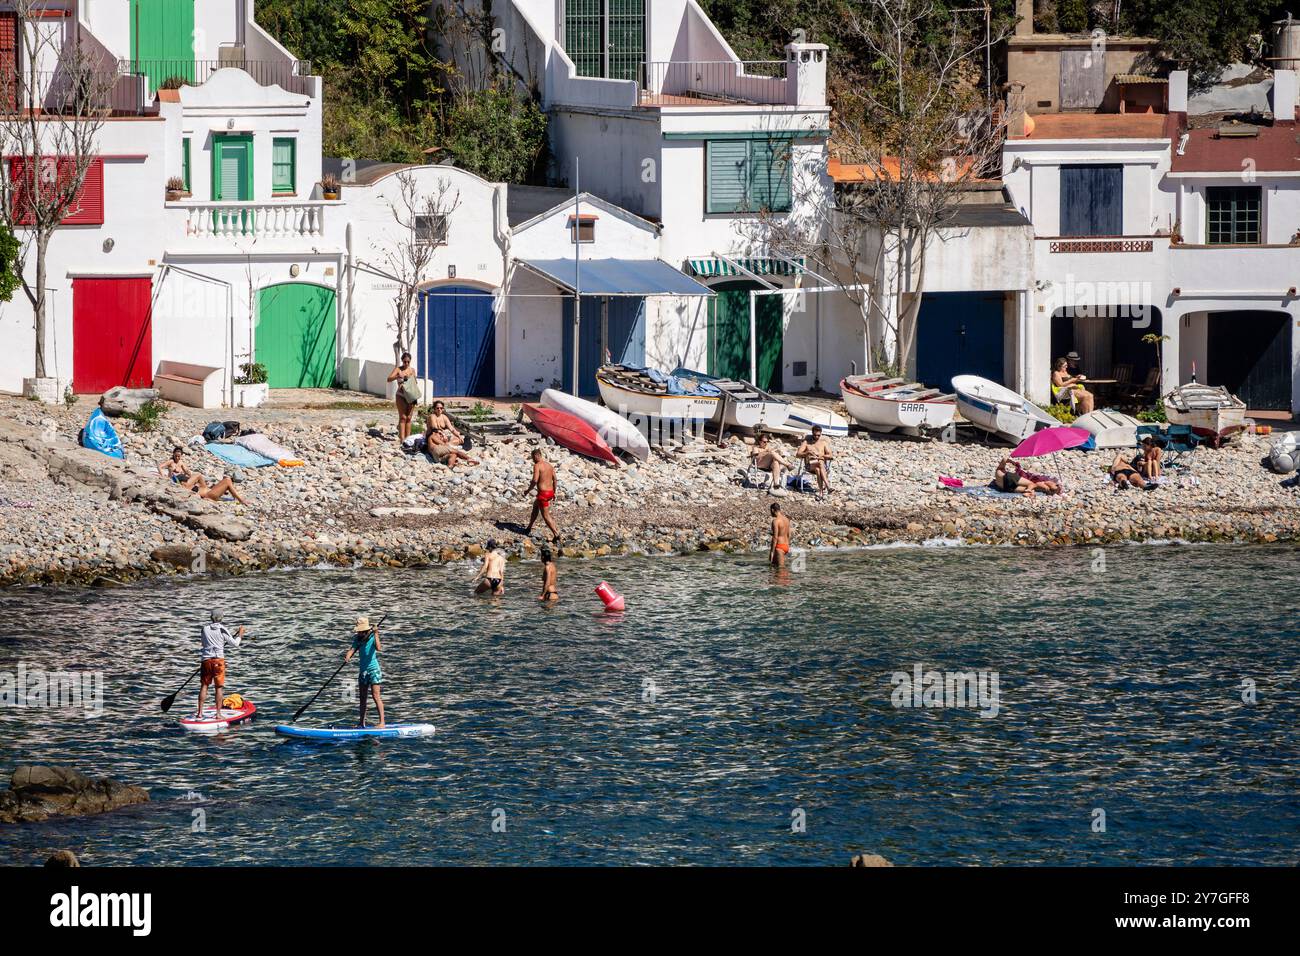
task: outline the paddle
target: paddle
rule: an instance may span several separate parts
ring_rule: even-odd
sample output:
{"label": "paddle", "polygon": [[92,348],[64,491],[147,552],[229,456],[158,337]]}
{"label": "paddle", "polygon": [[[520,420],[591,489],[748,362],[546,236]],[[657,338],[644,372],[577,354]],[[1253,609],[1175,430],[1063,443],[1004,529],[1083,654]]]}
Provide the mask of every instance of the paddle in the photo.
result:
{"label": "paddle", "polygon": [[167,713],[173,705],[177,696],[202,669],[201,663],[186,679],[177,691],[162,700],[160,704],[162,712]]}
{"label": "paddle", "polygon": [[[351,662],[346,659],[309,701],[295,713],[291,719],[290,723],[294,723],[311,705],[347,665]],[[388,615],[384,614],[371,628],[376,631]]]}

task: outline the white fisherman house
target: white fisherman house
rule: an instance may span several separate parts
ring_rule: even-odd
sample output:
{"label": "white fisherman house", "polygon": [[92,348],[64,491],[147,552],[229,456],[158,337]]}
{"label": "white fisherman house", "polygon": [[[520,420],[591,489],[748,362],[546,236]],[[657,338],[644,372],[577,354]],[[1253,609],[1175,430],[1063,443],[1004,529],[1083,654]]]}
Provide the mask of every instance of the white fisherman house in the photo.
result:
{"label": "white fisherman house", "polygon": [[[1051,360],[1072,350],[1081,354],[1083,370],[1093,379],[1120,379],[1148,398],[1190,380],[1225,386],[1242,397],[1256,417],[1289,417],[1300,409],[1300,299],[1297,295],[1300,233],[1300,153],[1296,146],[1297,79],[1294,71],[1274,71],[1270,114],[1247,119],[1188,114],[1187,75],[1178,71],[1168,78],[1167,109],[1149,106],[1140,112],[1046,114],[1029,116],[1011,109],[1012,133],[1004,148],[1004,178],[1013,201],[1033,224],[1035,288],[1025,330],[1029,397],[1046,401]],[[1142,340],[1148,335],[1161,336],[1160,365],[1154,344]]]}

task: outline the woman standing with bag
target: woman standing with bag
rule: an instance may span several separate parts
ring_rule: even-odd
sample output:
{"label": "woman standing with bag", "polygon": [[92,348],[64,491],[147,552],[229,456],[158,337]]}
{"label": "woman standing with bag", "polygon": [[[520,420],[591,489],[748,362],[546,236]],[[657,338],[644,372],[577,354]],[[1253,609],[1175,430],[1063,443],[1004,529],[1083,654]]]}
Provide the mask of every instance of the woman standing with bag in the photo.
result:
{"label": "woman standing with bag", "polygon": [[411,362],[410,352],[402,352],[399,363],[387,378],[387,382],[399,382],[395,399],[398,416],[398,438],[403,441],[410,435],[412,418],[420,399],[420,389],[415,377],[417,372]]}

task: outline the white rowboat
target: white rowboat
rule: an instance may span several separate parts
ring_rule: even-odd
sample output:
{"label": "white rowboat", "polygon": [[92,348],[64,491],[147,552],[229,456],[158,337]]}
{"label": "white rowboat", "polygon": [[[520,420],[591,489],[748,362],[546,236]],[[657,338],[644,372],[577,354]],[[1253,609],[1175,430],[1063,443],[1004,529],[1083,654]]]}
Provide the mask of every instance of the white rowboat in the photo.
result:
{"label": "white rowboat", "polygon": [[623,416],[645,416],[650,418],[688,420],[710,420],[715,416],[722,393],[709,382],[684,381],[654,369],[617,365],[606,365],[597,370],[596,377],[601,397],[606,406]]}
{"label": "white rowboat", "polygon": [[1059,425],[1059,421],[1017,393],[995,382],[973,375],[958,375],[951,380],[957,399],[957,408],[965,418],[978,428],[1003,438],[1013,444],[1018,443],[1041,428]]}
{"label": "white rowboat", "polygon": [[723,400],[719,403],[714,419],[715,423],[739,428],[772,430],[784,425],[789,415],[790,403],[778,398],[748,382],[715,377],[684,368],[677,368],[671,375],[686,382],[692,379],[712,384],[723,394]]}
{"label": "white rowboat", "polygon": [[1074,419],[1073,426],[1083,428],[1092,434],[1097,449],[1131,448],[1137,446],[1137,429],[1140,424],[1136,418],[1111,409],[1101,409]]}
{"label": "white rowboat", "polygon": [[879,432],[901,431],[907,434],[920,435],[923,431],[941,429],[951,422],[956,412],[955,396],[915,383],[875,373],[867,375],[847,377],[840,382],[841,393],[847,411],[860,425]]}
{"label": "white rowboat", "polygon": [[1209,430],[1220,435],[1227,431],[1245,426],[1246,407],[1244,402],[1223,387],[1190,383],[1176,387],[1163,398],[1168,422]]}

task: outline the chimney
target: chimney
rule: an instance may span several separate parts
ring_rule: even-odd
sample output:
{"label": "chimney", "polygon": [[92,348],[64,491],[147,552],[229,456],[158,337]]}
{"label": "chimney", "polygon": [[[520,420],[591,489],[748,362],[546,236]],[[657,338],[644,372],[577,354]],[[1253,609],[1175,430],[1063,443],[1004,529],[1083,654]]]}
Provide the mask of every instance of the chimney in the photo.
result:
{"label": "chimney", "polygon": [[1179,113],[1186,114],[1188,110],[1188,71],[1184,70],[1170,72],[1168,79],[1168,103],[1167,108],[1169,113]]}
{"label": "chimney", "polygon": [[1006,108],[1007,135],[1011,137],[1020,137],[1026,135],[1026,113],[1025,84],[1017,82],[1007,83]]}
{"label": "chimney", "polygon": [[1034,17],[1034,0],[1016,0],[1015,10],[1018,18],[1015,28],[1015,36],[1020,37],[1029,37],[1034,35],[1033,21]]}
{"label": "chimney", "polygon": [[786,44],[787,105],[820,107],[826,105],[827,45],[818,43],[793,43]]}
{"label": "chimney", "polygon": [[1297,75],[1296,71],[1285,69],[1276,69],[1274,73],[1274,82],[1272,92],[1272,107],[1275,121],[1294,122],[1297,104]]}

